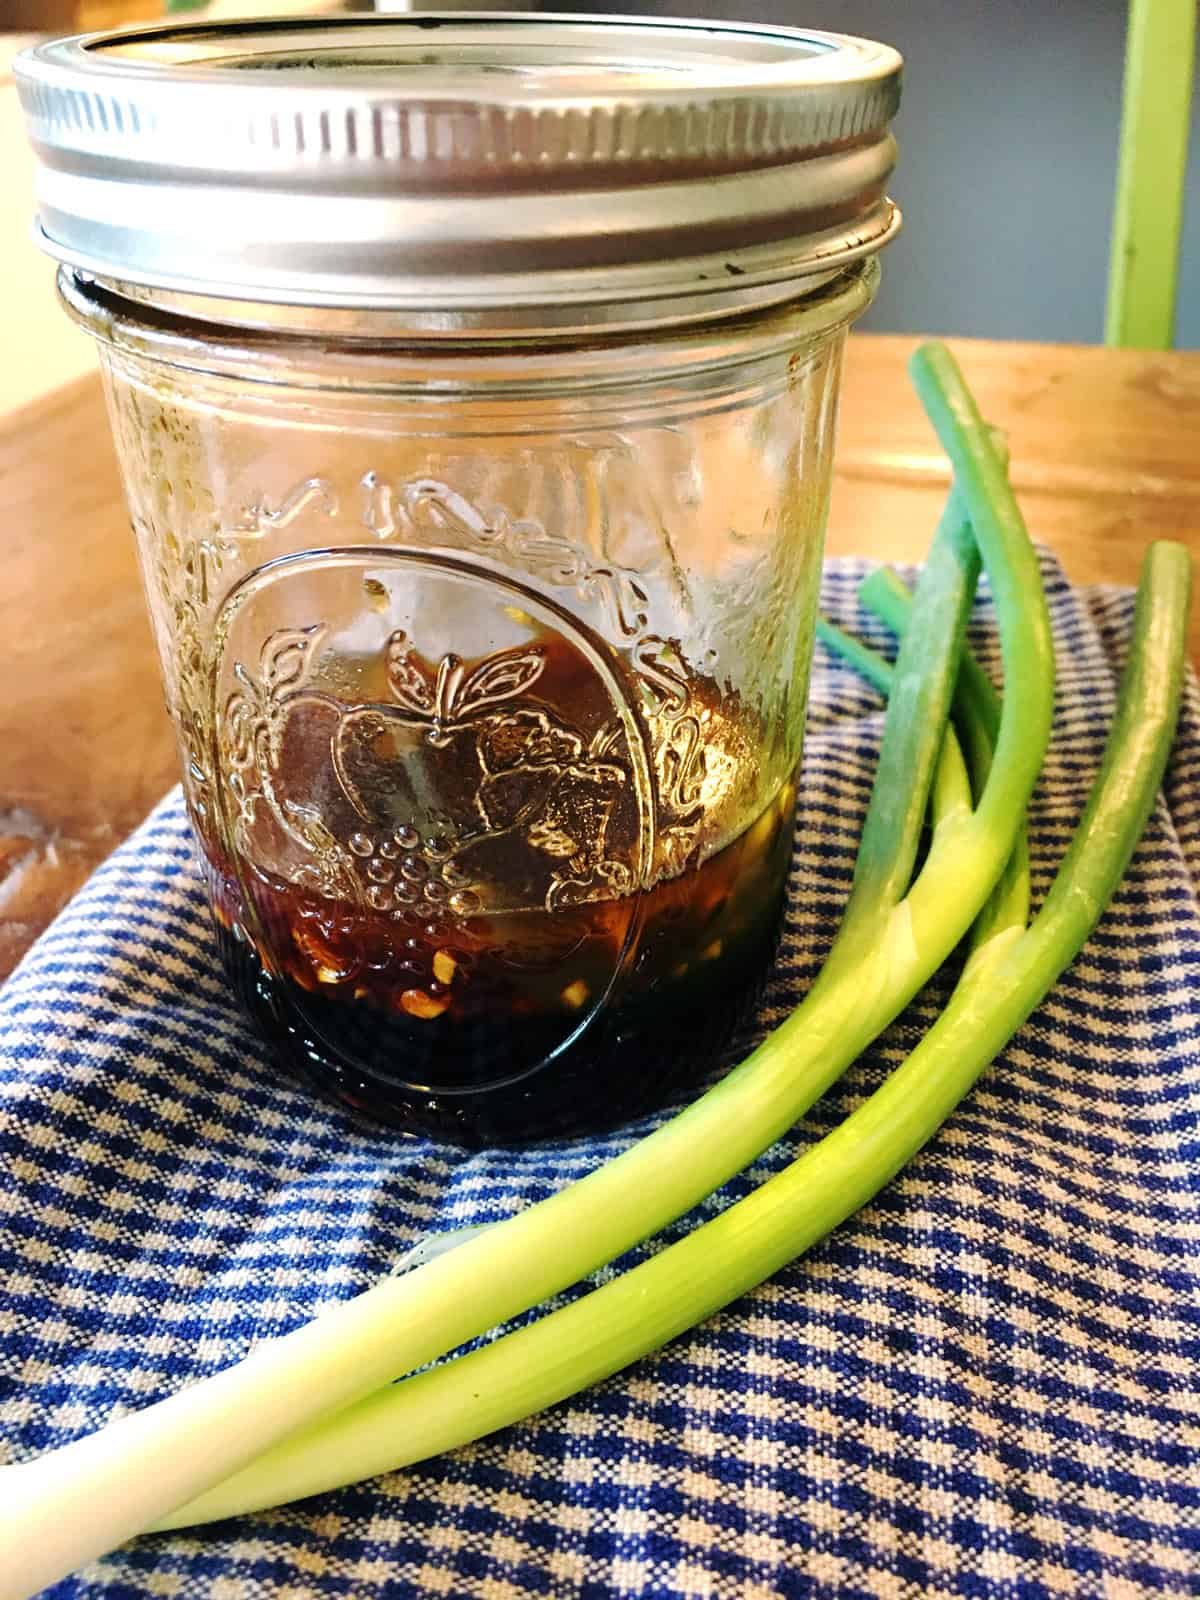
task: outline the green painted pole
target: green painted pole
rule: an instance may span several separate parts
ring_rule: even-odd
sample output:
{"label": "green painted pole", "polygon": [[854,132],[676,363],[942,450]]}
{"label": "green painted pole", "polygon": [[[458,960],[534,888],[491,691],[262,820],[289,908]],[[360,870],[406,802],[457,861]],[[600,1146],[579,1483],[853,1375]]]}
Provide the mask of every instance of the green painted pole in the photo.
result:
{"label": "green painted pole", "polygon": [[1190,122],[1197,0],[1130,0],[1120,144],[1104,340],[1110,346],[1165,350],[1173,344],[1176,289]]}

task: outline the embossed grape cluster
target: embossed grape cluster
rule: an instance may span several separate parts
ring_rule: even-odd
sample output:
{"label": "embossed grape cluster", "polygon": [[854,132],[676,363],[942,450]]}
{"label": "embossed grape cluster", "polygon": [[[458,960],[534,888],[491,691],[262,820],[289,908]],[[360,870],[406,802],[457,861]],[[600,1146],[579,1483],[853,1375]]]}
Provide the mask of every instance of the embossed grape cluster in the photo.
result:
{"label": "embossed grape cluster", "polygon": [[469,917],[480,909],[480,899],[467,878],[454,865],[452,858],[460,843],[452,824],[439,818],[430,837],[423,841],[419,830],[408,824],[398,825],[389,832],[377,837],[360,830],[349,837],[349,848],[360,861],[367,881],[366,900],[373,909],[406,920],[413,915],[434,920],[449,913],[455,917]]}

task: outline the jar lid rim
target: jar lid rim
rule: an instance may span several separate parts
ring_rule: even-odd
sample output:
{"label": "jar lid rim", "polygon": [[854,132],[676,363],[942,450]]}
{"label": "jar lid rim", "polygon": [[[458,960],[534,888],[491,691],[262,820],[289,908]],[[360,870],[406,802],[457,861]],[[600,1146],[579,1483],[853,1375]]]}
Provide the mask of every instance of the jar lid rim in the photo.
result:
{"label": "jar lid rim", "polygon": [[14,71],[38,167],[39,239],[54,256],[87,272],[174,290],[278,303],[410,307],[422,314],[496,316],[518,305],[589,308],[738,293],[836,269],[881,248],[900,220],[884,189],[896,158],[890,127],[900,99],[901,57],[887,46],[847,36],[767,25],[564,14],[434,12],[223,23],[175,22],[41,43],[17,58]]}

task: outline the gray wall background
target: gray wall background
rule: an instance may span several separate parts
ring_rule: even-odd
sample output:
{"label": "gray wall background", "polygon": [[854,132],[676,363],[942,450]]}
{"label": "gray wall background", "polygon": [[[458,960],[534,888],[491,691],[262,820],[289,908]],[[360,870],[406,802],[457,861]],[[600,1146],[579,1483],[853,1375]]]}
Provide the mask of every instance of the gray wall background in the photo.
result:
{"label": "gray wall background", "polygon": [[[813,0],[646,0],[608,5],[599,0],[594,10],[755,20],[857,33],[891,43],[906,56],[904,100],[897,128],[902,155],[891,189],[905,213],[905,229],[885,258],[882,292],[863,325],[885,331],[1073,342],[1101,342],[1114,190],[1126,21],[1126,0]],[[1178,347],[1200,348],[1200,111],[1194,106],[1176,331]]]}

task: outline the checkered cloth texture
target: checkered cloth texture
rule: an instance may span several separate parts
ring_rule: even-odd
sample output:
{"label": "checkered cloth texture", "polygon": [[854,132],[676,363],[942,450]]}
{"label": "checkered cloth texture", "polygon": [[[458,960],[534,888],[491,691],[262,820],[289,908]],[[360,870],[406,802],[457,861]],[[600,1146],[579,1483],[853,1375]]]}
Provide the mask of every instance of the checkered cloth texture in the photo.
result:
{"label": "checkered cloth texture", "polygon": [[[448,1456],[305,1503],[183,1534],[141,1539],[53,1588],[53,1595],[248,1600],[333,1596],[523,1596],[1120,1597],[1200,1594],[1200,1187],[1196,1161],[1200,1071],[1200,698],[1191,680],[1163,794],[1122,886],[1084,952],[927,1149],[867,1209],[779,1276],[651,1359],[550,1412]],[[282,1077],[225,992],[179,797],[170,797],[98,873],[1,990],[0,1438],[10,1460],[43,1451],[236,1359],[252,1344],[369,1285],[423,1234],[507,1215],[626,1147],[653,1119],[603,1138],[478,1154],[369,1131]],[[878,697],[818,648],[786,936],[760,1011],[729,1052],[735,1059],[805,993],[831,940],[848,884],[883,721]],[[1128,592],[1075,589],[1043,558],[1060,666],[1054,743],[1030,814],[1035,893],[1044,892],[1097,769],[1132,617]],[[944,975],[782,1144],[701,1213],[745,1192],[856,1105],[929,1023],[951,980]],[[827,567],[823,605],[837,621],[878,642],[886,637],[855,607],[862,562]],[[972,628],[981,655],[996,664],[995,633],[985,595]]]}

